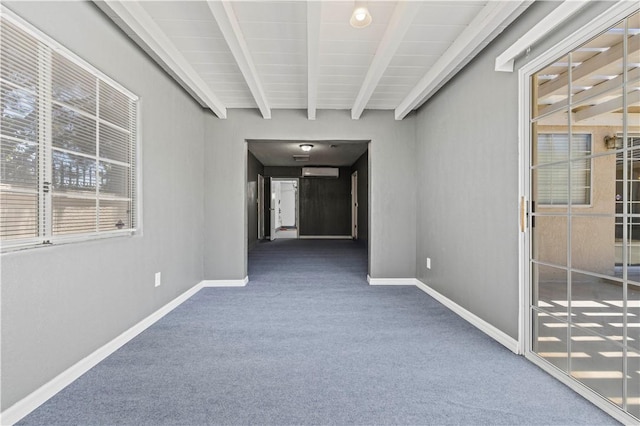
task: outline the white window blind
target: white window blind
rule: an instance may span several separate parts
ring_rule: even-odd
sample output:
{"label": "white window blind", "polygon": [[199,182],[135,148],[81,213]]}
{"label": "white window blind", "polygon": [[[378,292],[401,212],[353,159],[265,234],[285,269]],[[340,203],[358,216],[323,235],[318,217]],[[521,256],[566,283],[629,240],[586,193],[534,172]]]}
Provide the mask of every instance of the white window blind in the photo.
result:
{"label": "white window blind", "polygon": [[54,42],[3,10],[0,20],[0,152],[0,238],[3,248],[53,243],[60,241],[130,233],[136,229],[136,131],[138,99]]}
{"label": "white window blind", "polygon": [[[591,158],[585,158],[591,155],[591,134],[566,134],[538,134],[537,143],[537,155],[539,167],[537,171],[537,200],[540,205],[568,205],[570,196],[572,205],[590,205],[591,191]],[[571,161],[569,161],[569,147],[570,139],[571,135]],[[569,188],[569,174],[571,174],[571,188]]]}

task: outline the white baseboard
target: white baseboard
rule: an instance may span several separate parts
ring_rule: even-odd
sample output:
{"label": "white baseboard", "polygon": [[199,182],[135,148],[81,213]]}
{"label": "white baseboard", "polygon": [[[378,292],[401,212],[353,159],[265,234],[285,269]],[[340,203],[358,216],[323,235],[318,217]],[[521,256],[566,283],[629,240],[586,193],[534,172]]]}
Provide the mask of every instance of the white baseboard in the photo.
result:
{"label": "white baseboard", "polygon": [[[204,280],[171,301],[117,337],[78,362],[35,391],[10,407],[0,414],[0,425],[13,425],[106,358],[129,341],[159,320],[204,287],[244,287],[250,280],[246,277],[241,280]],[[367,280],[370,285],[414,285],[432,297],[513,352],[518,354],[518,342],[500,330],[463,308],[417,279],[411,278],[372,278],[367,274]]]}
{"label": "white baseboard", "polygon": [[367,280],[370,286],[391,286],[414,285],[441,303],[449,309],[498,342],[514,353],[519,354],[520,350],[518,341],[456,303],[438,292],[419,280],[414,278],[372,278],[367,274]]}
{"label": "white baseboard", "polygon": [[367,274],[367,282],[372,286],[387,286],[391,285],[398,286],[409,285],[411,286],[416,285],[416,278],[372,278]]}
{"label": "white baseboard", "polygon": [[519,346],[518,341],[505,333],[446,297],[430,287],[421,281],[417,279],[415,281],[418,288],[428,294],[448,308],[498,342],[514,353],[519,355]]}
{"label": "white baseboard", "polygon": [[0,414],[0,425],[12,425],[20,420],[106,358],[121,347],[152,325],[196,293],[203,287],[201,282],[180,295],[109,342],[75,364],[21,400],[17,402]]}
{"label": "white baseboard", "polygon": [[353,237],[349,235],[325,235],[315,236],[305,235],[303,236],[299,236],[298,239],[349,239],[347,240],[353,239]]}
{"label": "white baseboard", "polygon": [[203,287],[242,287],[246,286],[249,281],[248,275],[244,279],[238,280],[204,280],[199,284]]}

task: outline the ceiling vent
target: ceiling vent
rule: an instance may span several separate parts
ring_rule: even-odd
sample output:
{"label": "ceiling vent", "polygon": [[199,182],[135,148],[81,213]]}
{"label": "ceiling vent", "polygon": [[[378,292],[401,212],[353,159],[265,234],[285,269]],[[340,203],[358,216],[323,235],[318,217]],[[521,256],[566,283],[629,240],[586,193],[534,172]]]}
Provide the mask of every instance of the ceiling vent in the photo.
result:
{"label": "ceiling vent", "polygon": [[339,178],[339,168],[333,167],[302,167],[302,177],[313,177],[334,178]]}
{"label": "ceiling vent", "polygon": [[309,161],[309,157],[311,157],[307,154],[300,154],[298,155],[293,155],[294,160],[297,162],[304,162]]}

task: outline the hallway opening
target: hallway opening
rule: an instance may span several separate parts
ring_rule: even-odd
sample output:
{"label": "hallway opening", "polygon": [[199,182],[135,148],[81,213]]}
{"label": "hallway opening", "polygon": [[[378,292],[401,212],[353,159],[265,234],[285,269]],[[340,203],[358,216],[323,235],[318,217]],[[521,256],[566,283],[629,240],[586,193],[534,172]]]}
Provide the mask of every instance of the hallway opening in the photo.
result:
{"label": "hallway opening", "polygon": [[251,252],[259,243],[282,239],[331,240],[351,240],[368,250],[369,240],[369,141],[356,140],[298,141],[247,140],[247,228],[247,253]]}

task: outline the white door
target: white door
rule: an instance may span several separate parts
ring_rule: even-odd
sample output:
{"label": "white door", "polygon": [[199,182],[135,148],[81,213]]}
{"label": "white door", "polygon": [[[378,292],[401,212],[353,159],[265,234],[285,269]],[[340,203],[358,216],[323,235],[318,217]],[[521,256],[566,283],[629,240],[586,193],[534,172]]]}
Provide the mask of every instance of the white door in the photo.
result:
{"label": "white door", "polygon": [[295,181],[283,182],[281,184],[280,205],[281,213],[281,226],[289,228],[296,226],[296,190]]}
{"label": "white door", "polygon": [[358,203],[357,180],[357,171],[351,175],[351,195],[352,217],[352,238],[356,241],[358,238],[357,222],[358,212]]}
{"label": "white door", "polygon": [[277,206],[275,182],[270,177],[270,209],[269,207],[270,213],[270,240],[275,240],[276,234],[276,222]]}

